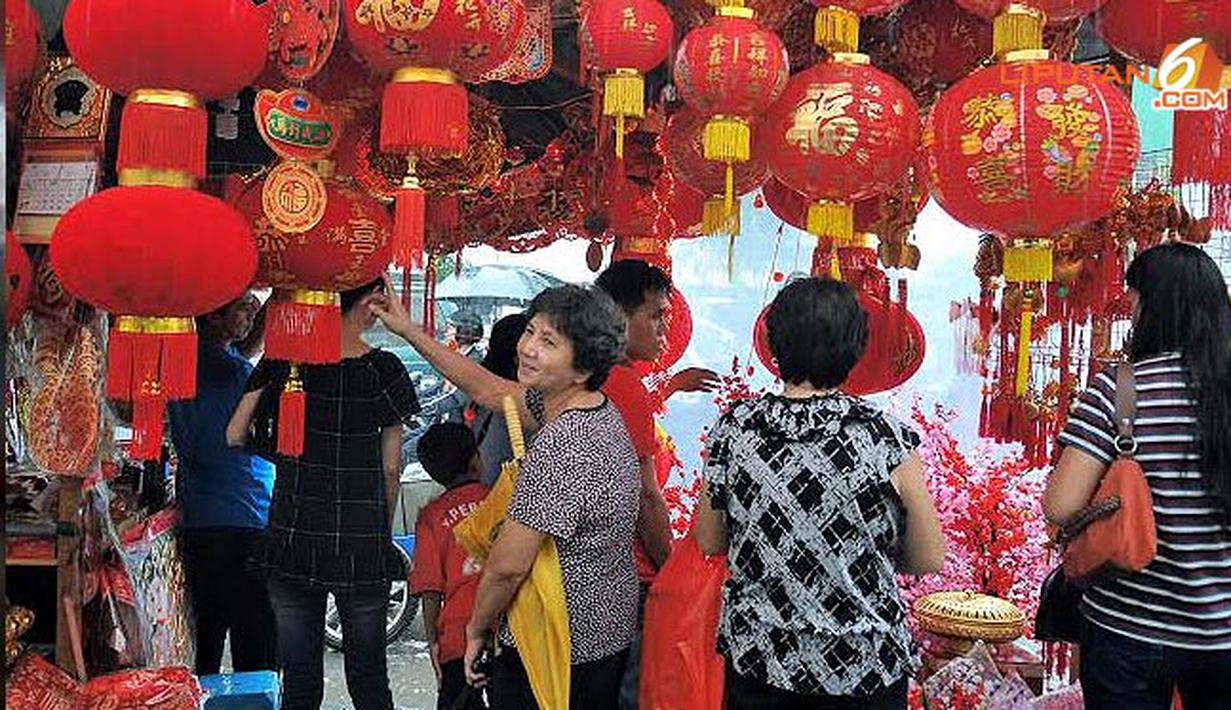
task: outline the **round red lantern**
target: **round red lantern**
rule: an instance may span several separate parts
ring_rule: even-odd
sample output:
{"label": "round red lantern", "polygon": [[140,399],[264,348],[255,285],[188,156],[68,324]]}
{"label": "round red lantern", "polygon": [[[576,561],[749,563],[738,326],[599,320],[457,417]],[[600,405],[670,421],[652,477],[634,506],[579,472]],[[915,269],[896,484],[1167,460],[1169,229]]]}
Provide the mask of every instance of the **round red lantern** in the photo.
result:
{"label": "round red lantern", "polygon": [[601,72],[606,74],[603,96],[603,115],[615,118],[616,156],[623,159],[625,124],[627,118],[640,119],[645,117],[645,99],[644,74],[666,61],[674,34],[674,26],[668,11],[656,0],[594,0],[583,15],[579,36],[584,62],[588,60]]}
{"label": "round red lantern", "polygon": [[918,109],[909,91],[891,76],[869,65],[865,55],[839,55],[837,60],[820,63],[792,78],[779,101],[772,107],[760,127],[759,143],[765,146],[772,173],[786,185],[812,199],[807,222],[809,233],[832,238],[839,247],[854,236],[853,204],[892,189],[903,178],[916,153],[919,125]]}
{"label": "round red lantern", "polygon": [[5,42],[4,51],[6,102],[6,114],[10,119],[20,114],[25,102],[26,93],[40,59],[40,19],[27,0],[8,0],[5,5]]}
{"label": "round red lantern", "polygon": [[1190,38],[1199,37],[1225,63],[1231,63],[1231,14],[1222,0],[1187,0],[1181,3],[1170,0],[1109,0],[1096,17],[1098,30],[1105,41],[1119,52],[1141,63],[1156,66],[1160,63],[1168,46],[1180,43]]}
{"label": "round red lantern", "polygon": [[1093,13],[1101,7],[1108,0],[1025,0],[1021,3],[1017,0],[953,0],[968,11],[988,19],[993,19],[1008,11],[1012,4],[1023,4],[1044,12],[1049,23],[1062,22],[1080,18]]}
{"label": "round red lantern", "polygon": [[381,2],[374,0],[347,0],[344,9],[348,37],[367,62],[382,72],[393,72],[382,96],[380,150],[408,156],[407,173],[397,196],[393,257],[402,266],[423,266],[425,195],[416,172],[416,160],[427,155],[461,155],[468,142],[468,93],[460,81],[473,81],[504,63],[514,49],[526,17],[523,0],[441,0],[419,4]]}
{"label": "round red lantern", "polygon": [[136,458],[157,458],[161,445],[164,402],[195,396],[196,340],[192,317],[220,308],[245,290],[256,271],[257,255],[247,221],[222,201],[192,190],[155,186],[110,188],[74,205],[59,221],[51,239],[50,258],[55,274],[67,292],[114,315],[108,351],[108,396],[134,403],[134,445],[131,454]]}
{"label": "round red lantern", "polygon": [[5,241],[5,292],[7,300],[6,317],[7,328],[12,329],[19,322],[29,306],[33,291],[33,265],[27,252],[11,230],[6,230]]}
{"label": "round red lantern", "polygon": [[894,45],[894,57],[899,65],[911,75],[928,84],[949,85],[977,68],[983,60],[992,54],[992,31],[990,26],[979,17],[962,9],[952,0],[919,0],[906,7],[899,18],[897,39]]}
{"label": "round red lantern", "polygon": [[1050,60],[1013,62],[977,71],[944,93],[927,119],[923,139],[932,193],[947,212],[965,225],[1014,237],[1037,238],[1050,236],[1101,217],[1113,209],[1123,182],[1132,176],[1140,145],[1138,128],[1128,99],[1113,85],[1090,75],[1083,77],[1073,65]]}
{"label": "round red lantern", "polygon": [[[922,210],[930,197],[926,190],[915,190],[914,180],[904,181],[902,186],[891,191],[856,203],[853,212],[855,233],[880,234],[886,216],[884,212],[891,203],[906,198],[909,202],[909,209],[915,214]],[[761,188],[766,204],[779,219],[800,230],[807,231],[807,216],[810,205],[809,199],[787,186],[776,178],[769,178]]]}
{"label": "round red lantern", "polygon": [[236,208],[250,220],[259,257],[256,283],[290,292],[273,304],[268,315],[266,341],[267,355],[274,359],[313,363],[337,362],[341,357],[340,336],[341,312],[337,293],[363,285],[380,276],[389,260],[392,225],[386,208],[348,183],[331,179],[326,182],[326,205],[324,215],[316,226],[306,232],[291,234],[277,230],[265,215],[262,204],[263,181],[254,181],[233,191],[229,198]]}
{"label": "round red lantern", "polygon": [[[857,297],[868,315],[869,336],[866,351],[841,387],[842,391],[855,396],[866,396],[890,390],[903,384],[916,374],[922,365],[926,351],[926,338],[921,325],[912,313],[900,304],[880,299],[866,292],[860,292]],[[772,303],[762,309],[754,326],[754,349],[760,361],[776,378],[781,376],[769,344],[767,321]]]}
{"label": "round red lantern", "polygon": [[157,0],[73,0],[66,9],[63,24],[64,38],[75,61],[93,79],[126,97],[116,166],[122,177],[125,170],[181,172],[198,181],[204,177],[207,118],[202,101],[224,98],[242,89],[262,72],[268,51],[269,4],[243,0],[224,2],[161,2]]}
{"label": "round red lantern", "polygon": [[693,110],[681,110],[671,117],[661,137],[667,167],[678,180],[706,195],[707,199],[703,209],[703,232],[709,234],[722,233],[739,234],[739,216],[738,203],[728,208],[725,203],[724,193],[729,182],[733,196],[740,196],[750,193],[762,184],[769,175],[768,166],[761,154],[761,145],[757,145],[757,151],[749,153],[749,160],[732,165],[729,176],[727,165],[706,160],[704,142],[706,118]]}
{"label": "round red lantern", "polygon": [[675,84],[685,102],[693,109],[708,117],[703,131],[703,153],[706,160],[718,161],[726,166],[724,194],[726,211],[731,211],[734,197],[733,165],[750,159],[750,119],[775,101],[781,94],[789,75],[789,60],[784,46],[776,34],[761,27],[753,18],[753,12],[749,8],[723,6],[709,23],[690,32],[684,39],[677,54],[674,69]]}

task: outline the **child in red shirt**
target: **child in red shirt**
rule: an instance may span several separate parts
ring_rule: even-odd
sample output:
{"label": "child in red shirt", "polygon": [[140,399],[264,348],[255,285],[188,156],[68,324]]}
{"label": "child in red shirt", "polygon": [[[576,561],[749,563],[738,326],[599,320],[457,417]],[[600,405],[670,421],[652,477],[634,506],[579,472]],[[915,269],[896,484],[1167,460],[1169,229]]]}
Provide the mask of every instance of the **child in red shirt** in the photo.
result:
{"label": "child in red shirt", "polygon": [[[487,708],[480,692],[467,686],[464,676],[465,627],[471,615],[482,568],[480,561],[469,556],[453,536],[453,528],[473,511],[490,489],[478,481],[482,463],[472,431],[464,424],[448,422],[435,424],[424,433],[417,445],[418,460],[432,479],[446,488],[445,492],[422,509],[417,520],[414,564],[409,579],[411,592],[421,597],[430,654],[438,681],[438,710]],[[459,706],[459,695],[469,693],[469,701]]]}

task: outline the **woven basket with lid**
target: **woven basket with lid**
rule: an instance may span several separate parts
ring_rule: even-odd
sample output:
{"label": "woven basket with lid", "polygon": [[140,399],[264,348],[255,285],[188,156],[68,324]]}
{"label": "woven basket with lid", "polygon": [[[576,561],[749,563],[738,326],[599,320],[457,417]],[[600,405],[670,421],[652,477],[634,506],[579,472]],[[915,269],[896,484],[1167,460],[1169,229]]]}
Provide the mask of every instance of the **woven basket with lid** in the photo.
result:
{"label": "woven basket with lid", "polygon": [[917,600],[913,607],[913,614],[923,629],[932,633],[959,638],[998,642],[1012,641],[1021,636],[1025,619],[1024,613],[1008,601],[988,595],[967,591],[943,591],[930,594]]}

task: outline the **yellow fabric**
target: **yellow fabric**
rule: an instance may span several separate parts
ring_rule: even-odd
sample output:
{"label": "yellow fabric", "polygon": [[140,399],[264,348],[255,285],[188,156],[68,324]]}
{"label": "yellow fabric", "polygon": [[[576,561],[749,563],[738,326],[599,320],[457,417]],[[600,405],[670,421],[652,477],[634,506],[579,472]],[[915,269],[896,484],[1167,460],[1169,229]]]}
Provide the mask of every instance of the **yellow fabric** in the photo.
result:
{"label": "yellow fabric", "polygon": [[[545,710],[567,710],[569,705],[571,648],[567,607],[564,594],[562,573],[554,538],[548,537],[541,546],[528,576],[519,589],[507,613],[507,620],[539,707]],[[509,398],[505,404],[505,413],[514,450],[514,460],[505,463],[495,485],[476,510],[454,528],[455,537],[470,554],[486,559],[498,535],[514,491],[524,448],[516,407]]]}

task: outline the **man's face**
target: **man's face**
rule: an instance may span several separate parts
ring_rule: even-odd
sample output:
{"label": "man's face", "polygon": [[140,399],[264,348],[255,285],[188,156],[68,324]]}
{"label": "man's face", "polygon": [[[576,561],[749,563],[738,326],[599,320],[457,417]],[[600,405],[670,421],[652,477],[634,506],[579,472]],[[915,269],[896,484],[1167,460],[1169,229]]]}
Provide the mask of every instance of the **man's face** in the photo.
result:
{"label": "man's face", "polygon": [[218,323],[220,331],[226,340],[231,342],[243,340],[250,334],[256,315],[260,308],[260,303],[255,294],[250,291],[224,308]]}
{"label": "man's face", "polygon": [[666,334],[665,318],[669,305],[668,293],[649,291],[643,303],[628,315],[627,342],[628,355],[631,360],[651,362],[657,359],[661,351]]}

